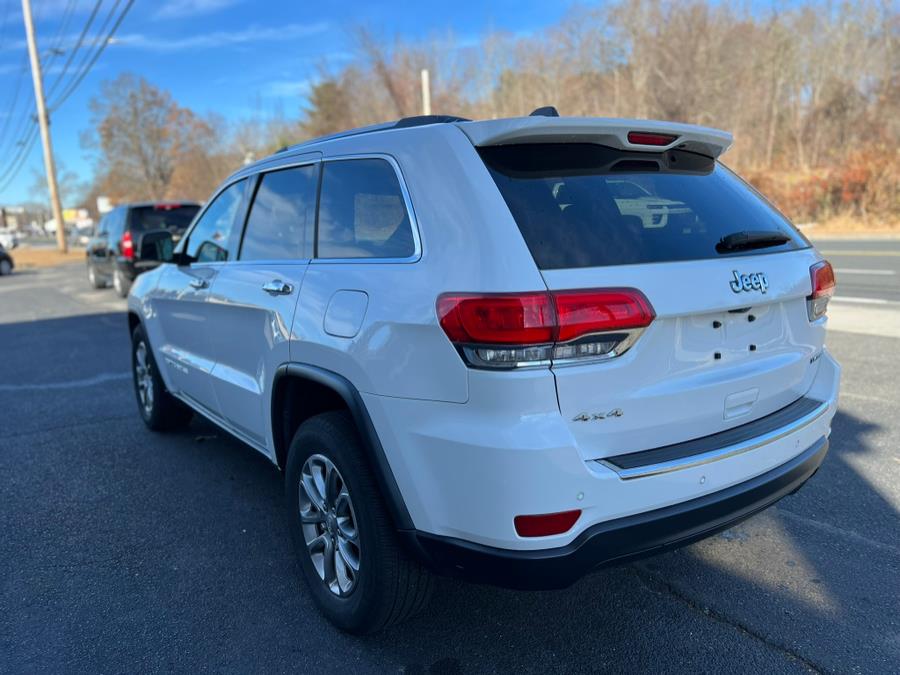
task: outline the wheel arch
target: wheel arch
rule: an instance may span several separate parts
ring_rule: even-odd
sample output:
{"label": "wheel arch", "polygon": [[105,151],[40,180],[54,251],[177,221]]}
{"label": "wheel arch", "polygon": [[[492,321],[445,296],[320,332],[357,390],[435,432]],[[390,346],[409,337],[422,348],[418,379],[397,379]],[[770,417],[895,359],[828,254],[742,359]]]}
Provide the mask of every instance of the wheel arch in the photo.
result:
{"label": "wheel arch", "polygon": [[127,317],[129,332],[129,336],[131,336],[137,326],[141,324],[141,320],[137,312],[130,309],[127,313]]}
{"label": "wheel arch", "polygon": [[301,423],[316,414],[337,409],[346,409],[353,419],[370,466],[395,526],[399,530],[413,530],[413,524],[379,438],[360,394],[354,385],[346,378],[335,372],[307,364],[287,363],[278,367],[273,380],[271,404],[271,425],[276,463],[284,471],[287,459],[287,452],[294,434]]}

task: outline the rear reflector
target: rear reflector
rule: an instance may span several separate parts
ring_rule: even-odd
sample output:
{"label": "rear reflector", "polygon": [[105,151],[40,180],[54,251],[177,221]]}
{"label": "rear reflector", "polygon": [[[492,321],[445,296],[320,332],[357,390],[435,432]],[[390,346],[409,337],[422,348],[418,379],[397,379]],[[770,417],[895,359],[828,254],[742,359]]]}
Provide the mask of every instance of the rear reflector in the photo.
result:
{"label": "rear reflector", "polygon": [[812,294],[807,298],[808,316],[810,321],[814,321],[825,315],[829,299],[834,295],[835,287],[835,278],[833,269],[828,261],[820,261],[810,267],[810,271]]}
{"label": "rear reflector", "polygon": [[633,131],[628,133],[627,138],[629,143],[637,145],[666,146],[674,142],[679,137],[674,135]]}
{"label": "rear reflector", "polygon": [[552,360],[611,358],[622,353],[634,342],[640,331],[653,321],[655,314],[647,298],[639,290],[626,288],[478,295],[466,294],[443,294],[437,300],[437,314],[441,327],[469,364],[480,367],[510,368],[531,365],[547,365]]}
{"label": "rear reflector", "polygon": [[554,535],[566,532],[574,526],[581,514],[581,509],[556,513],[537,515],[522,515],[514,517],[514,523],[517,534],[522,537],[537,537]]}

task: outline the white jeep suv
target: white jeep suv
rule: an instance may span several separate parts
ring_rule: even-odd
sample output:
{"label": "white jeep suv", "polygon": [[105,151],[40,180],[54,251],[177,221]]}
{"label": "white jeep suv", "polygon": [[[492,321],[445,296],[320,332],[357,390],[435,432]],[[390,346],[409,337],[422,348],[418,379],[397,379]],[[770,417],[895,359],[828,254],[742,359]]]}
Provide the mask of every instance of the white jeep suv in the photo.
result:
{"label": "white jeep suv", "polygon": [[[174,250],[168,232],[145,233],[142,253],[167,263],[137,278],[128,300],[135,386],[142,418],[153,430],[174,428],[199,413],[268,457],[284,472],[288,516],[304,576],[319,607],[338,627],[355,632],[372,631],[404,618],[423,605],[431,587],[431,571],[516,588],[562,588],[591,570],[688,543],[729,527],[793,492],[815,473],[825,456],[838,393],[839,367],[824,347],[827,302],[834,289],[833,269],[775,208],[717,160],[733,139],[723,131],[673,123],[551,116],[544,110],[530,117],[484,121],[433,116],[359,129],[294,146],[236,172],[217,190]],[[641,193],[642,212],[620,194],[624,182]],[[665,219],[647,216],[662,205]]]}

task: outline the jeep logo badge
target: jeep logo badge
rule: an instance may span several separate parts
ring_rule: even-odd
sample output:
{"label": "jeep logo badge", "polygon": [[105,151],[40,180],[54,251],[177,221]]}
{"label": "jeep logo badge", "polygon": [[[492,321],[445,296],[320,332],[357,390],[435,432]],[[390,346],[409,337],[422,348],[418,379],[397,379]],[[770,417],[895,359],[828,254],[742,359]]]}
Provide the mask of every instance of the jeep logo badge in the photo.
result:
{"label": "jeep logo badge", "polygon": [[755,290],[760,291],[765,294],[769,285],[765,274],[763,273],[739,274],[735,269],[733,272],[734,278],[730,283],[731,290],[735,293],[739,293],[743,291],[748,292]]}

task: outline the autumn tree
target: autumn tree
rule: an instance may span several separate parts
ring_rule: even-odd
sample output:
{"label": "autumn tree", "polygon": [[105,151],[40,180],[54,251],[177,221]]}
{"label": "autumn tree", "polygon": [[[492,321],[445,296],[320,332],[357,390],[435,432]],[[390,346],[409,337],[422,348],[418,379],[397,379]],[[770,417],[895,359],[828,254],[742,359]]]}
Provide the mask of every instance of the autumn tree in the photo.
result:
{"label": "autumn tree", "polygon": [[96,153],[96,175],[104,193],[116,201],[176,197],[205,198],[227,170],[220,169],[215,160],[219,138],[214,122],[197,117],[190,109],[179,106],[169,93],[132,74],[123,74],[114,80],[103,83],[99,94],[90,103],[92,129],[83,139],[84,145]]}

